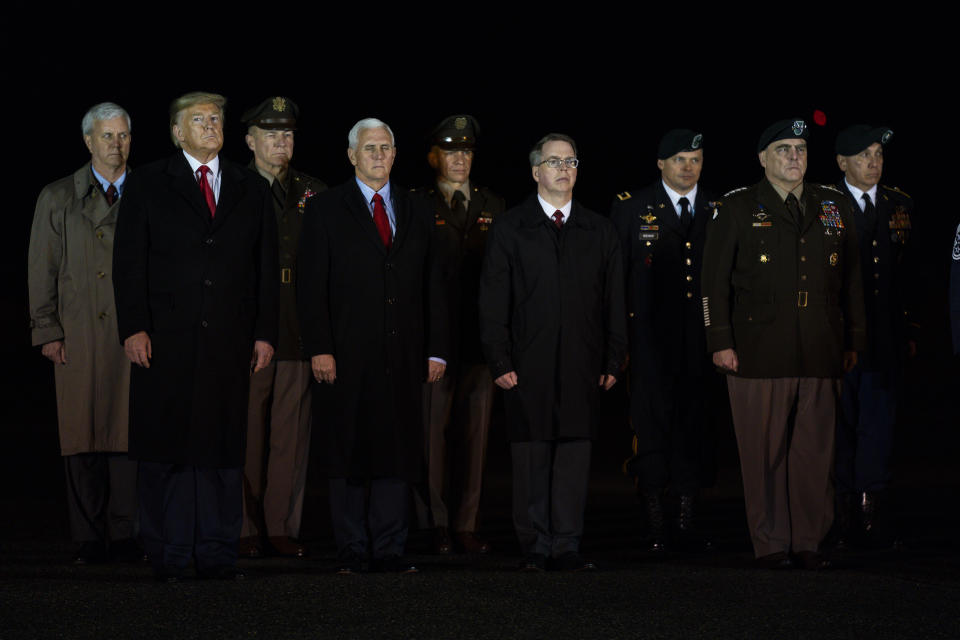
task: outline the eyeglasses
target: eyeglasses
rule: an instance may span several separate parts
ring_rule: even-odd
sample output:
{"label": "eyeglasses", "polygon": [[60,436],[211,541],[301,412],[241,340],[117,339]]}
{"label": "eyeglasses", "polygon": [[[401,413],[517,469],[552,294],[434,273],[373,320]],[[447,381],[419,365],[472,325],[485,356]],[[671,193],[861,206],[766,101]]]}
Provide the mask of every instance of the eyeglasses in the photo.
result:
{"label": "eyeglasses", "polygon": [[551,157],[541,162],[540,164],[546,164],[549,168],[558,169],[564,166],[571,169],[577,168],[579,164],[579,159],[575,158],[566,158],[564,159],[556,157]]}

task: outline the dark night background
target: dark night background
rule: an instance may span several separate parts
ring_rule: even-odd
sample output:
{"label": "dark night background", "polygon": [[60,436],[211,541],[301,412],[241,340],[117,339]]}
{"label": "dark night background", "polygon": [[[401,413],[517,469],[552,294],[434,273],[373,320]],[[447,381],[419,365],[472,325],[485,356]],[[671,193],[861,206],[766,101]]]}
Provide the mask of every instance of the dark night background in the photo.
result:
{"label": "dark night background", "polygon": [[[751,635],[824,637],[819,621],[851,636],[902,637],[915,628],[956,630],[957,525],[960,365],[951,353],[946,295],[950,251],[960,212],[954,203],[952,38],[930,13],[920,29],[906,5],[894,16],[867,5],[844,8],[871,13],[865,19],[843,19],[836,8],[796,5],[758,9],[726,3],[714,10],[682,5],[592,5],[526,4],[503,9],[477,5],[463,9],[402,6],[402,16],[377,6],[283,5],[264,7],[170,5],[80,10],[68,17],[58,8],[18,2],[0,26],[7,206],[0,265],[6,286],[0,289],[0,357],[6,368],[0,400],[0,567],[22,619],[81,638],[70,626],[80,620],[98,638],[103,610],[122,592],[131,615],[112,623],[141,631],[138,611],[153,612],[153,636],[163,636],[186,620],[248,636],[268,619],[263,598],[289,597],[302,608],[275,608],[289,638],[312,632],[298,625],[308,610],[331,635],[359,630],[315,602],[375,602],[417,612],[422,637],[450,633],[430,627],[434,612],[473,617],[473,609],[446,609],[447,599],[473,587],[486,598],[473,605],[494,638],[531,626],[542,593],[555,594],[554,608],[541,610],[541,637],[632,636],[633,606],[654,612],[644,623],[666,635]],[[912,239],[922,329],[918,355],[907,367],[894,456],[896,516],[911,553],[867,561],[866,568],[823,576],[743,573],[750,558],[735,443],[729,423],[717,431],[718,485],[707,491],[706,519],[728,551],[706,560],[669,559],[653,565],[634,547],[640,520],[630,484],[618,471],[630,443],[625,421],[625,385],[619,383],[604,402],[604,427],[596,444],[584,550],[617,569],[590,579],[591,587],[555,574],[537,587],[512,572],[518,551],[509,518],[509,462],[500,413],[494,416],[482,513],[498,555],[473,567],[462,560],[429,565],[423,582],[385,597],[386,577],[353,591],[328,574],[333,548],[323,480],[310,474],[302,535],[315,552],[308,564],[247,564],[255,579],[237,591],[190,587],[162,608],[149,589],[137,590],[148,569],[70,569],[63,473],[58,444],[52,365],[31,346],[25,270],[35,200],[43,185],[70,174],[90,158],[81,138],[80,120],[89,106],[109,99],[132,114],[132,168],[172,154],[167,109],[172,98],[192,90],[214,91],[228,97],[224,157],[249,162],[240,114],[269,95],[287,95],[302,109],[293,165],[335,186],[353,176],[345,155],[347,130],[360,118],[375,115],[392,126],[399,149],[392,181],[411,188],[429,182],[426,135],[442,117],[471,112],[483,128],[472,177],[517,204],[534,190],[526,153],[543,134],[557,130],[577,139],[581,164],[574,196],[585,206],[606,214],[614,194],[656,181],[656,145],[664,131],[680,126],[704,132],[705,161],[701,184],[719,195],[762,178],[754,147],[761,131],[775,120],[798,116],[811,124],[808,181],[831,183],[840,179],[832,148],[837,131],[856,122],[888,126],[896,132],[887,149],[882,184],[903,188],[916,202]],[[693,588],[695,608],[671,596]],[[594,613],[590,620],[569,620],[576,609]],[[817,109],[827,114],[825,127],[812,124]],[[843,626],[853,611],[866,626]],[[611,626],[602,634],[592,625],[602,617]],[[526,613],[504,615],[517,600]],[[746,597],[767,604],[743,609]]]}
{"label": "dark night background", "polygon": [[[849,123],[864,122],[891,127],[896,133],[887,150],[882,184],[902,187],[917,202],[912,241],[919,263],[915,285],[922,290],[920,354],[910,365],[903,419],[911,425],[898,441],[914,460],[956,449],[956,365],[950,355],[946,295],[950,250],[959,212],[932,204],[941,186],[937,156],[946,107],[911,61],[932,58],[935,50],[916,39],[910,50],[876,53],[869,68],[837,63],[836,49],[818,41],[799,42],[783,35],[764,42],[749,34],[705,37],[699,44],[670,45],[666,36],[628,27],[606,27],[588,32],[591,38],[513,38],[491,26],[453,36],[403,40],[378,31],[351,33],[348,23],[334,40],[326,30],[289,48],[281,34],[251,18],[250,38],[214,36],[209,45],[217,53],[204,67],[178,50],[177,37],[126,31],[127,45],[97,58],[98,49],[78,48],[69,58],[34,57],[9,49],[5,58],[8,92],[7,142],[18,150],[8,167],[7,248],[0,258],[7,285],[1,292],[2,357],[7,366],[7,382],[2,388],[3,486],[17,488],[4,499],[57,497],[63,491],[57,448],[52,368],[30,344],[25,268],[28,237],[36,197],[44,184],[69,174],[90,158],[81,138],[80,119],[90,105],[109,99],[125,107],[132,116],[132,168],[171,154],[167,109],[171,99],[190,90],[212,90],[228,97],[224,157],[249,162],[240,114],[269,95],[284,94],[298,103],[301,113],[293,164],[335,186],[353,175],[345,155],[347,130],[361,117],[376,116],[392,125],[399,152],[392,176],[395,185],[416,186],[431,180],[426,161],[428,131],[443,117],[464,111],[476,115],[483,129],[471,179],[504,195],[509,206],[521,202],[534,188],[526,158],[531,145],[546,132],[561,131],[577,139],[582,163],[574,195],[584,205],[605,213],[616,192],[638,188],[657,179],[656,144],[667,129],[686,126],[704,133],[705,164],[700,184],[718,194],[758,181],[762,174],[754,151],[760,131],[777,118],[804,117],[811,126],[808,180],[832,183],[840,178],[832,150],[836,133]],[[82,34],[60,25],[45,32],[61,51],[84,41]],[[871,80],[872,92],[852,88],[847,77],[864,71]],[[613,450],[619,451],[624,432],[610,429]],[[826,126],[812,124],[817,108],[826,114]],[[6,29],[33,24],[13,21]],[[252,43],[261,49],[246,56]]]}

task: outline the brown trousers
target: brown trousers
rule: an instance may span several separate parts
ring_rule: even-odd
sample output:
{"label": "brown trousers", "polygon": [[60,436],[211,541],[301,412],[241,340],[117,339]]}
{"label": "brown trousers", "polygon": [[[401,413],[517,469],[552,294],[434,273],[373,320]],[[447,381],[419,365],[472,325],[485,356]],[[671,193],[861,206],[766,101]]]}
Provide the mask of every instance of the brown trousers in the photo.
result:
{"label": "brown trousers", "polygon": [[[493,381],[487,365],[470,365],[436,383],[424,385],[423,396],[425,439],[425,457],[428,469],[428,497],[426,501],[417,495],[418,518],[422,526],[452,527],[454,531],[476,532],[493,393]],[[450,522],[448,503],[455,505],[455,518]]]}
{"label": "brown trousers", "polygon": [[311,396],[309,387],[312,376],[310,363],[302,361],[278,361],[251,376],[245,465],[243,471],[243,522],[241,536],[265,535],[298,537],[299,533],[306,480],[311,428]]}
{"label": "brown trousers", "polygon": [[728,387],[741,464],[748,525],[755,553],[759,557],[778,552],[816,551],[831,526],[834,512],[832,479],[837,406],[841,380],[829,378],[788,378],[756,379],[727,376]]}

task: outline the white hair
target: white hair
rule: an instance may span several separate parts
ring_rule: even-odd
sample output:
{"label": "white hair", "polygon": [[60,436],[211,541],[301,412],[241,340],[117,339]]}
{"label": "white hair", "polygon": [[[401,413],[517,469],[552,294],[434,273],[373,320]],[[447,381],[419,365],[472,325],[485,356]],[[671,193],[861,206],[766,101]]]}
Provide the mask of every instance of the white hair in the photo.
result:
{"label": "white hair", "polygon": [[356,149],[358,144],[359,136],[360,132],[365,129],[384,128],[390,136],[391,140],[391,144],[395,145],[395,137],[390,127],[384,122],[376,118],[364,118],[357,122],[351,129],[348,134],[348,145],[350,149]]}
{"label": "white hair", "polygon": [[128,129],[132,130],[132,125],[130,116],[123,108],[116,104],[111,102],[104,102],[93,106],[87,111],[82,120],[82,131],[83,135],[91,135],[95,121],[102,121],[122,117],[126,119]]}

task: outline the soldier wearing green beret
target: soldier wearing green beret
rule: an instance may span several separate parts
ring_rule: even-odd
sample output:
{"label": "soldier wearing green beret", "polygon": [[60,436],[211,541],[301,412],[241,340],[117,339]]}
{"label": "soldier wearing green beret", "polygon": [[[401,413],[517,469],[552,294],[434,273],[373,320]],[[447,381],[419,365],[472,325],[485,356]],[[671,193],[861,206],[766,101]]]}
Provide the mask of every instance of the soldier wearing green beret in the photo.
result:
{"label": "soldier wearing green beret", "polygon": [[853,213],[844,194],[832,188],[806,182],[808,128],[803,119],[776,122],[762,134],[756,151],[766,176],[758,184],[727,193],[713,213],[704,254],[702,300],[707,346],[715,364],[727,373],[730,399],[742,470],[748,524],[758,564],[771,568],[789,568],[796,562],[808,569],[829,568],[829,560],[819,548],[833,521],[832,466],[841,375],[856,365],[857,351],[865,348],[864,315],[860,262]]}
{"label": "soldier wearing green beret", "polygon": [[308,551],[298,540],[306,479],[311,424],[310,363],[302,351],[296,306],[296,261],[301,222],[306,202],[316,193],[328,188],[323,182],[291,167],[298,113],[298,106],[289,98],[274,96],[248,110],[241,119],[249,127],[245,142],[254,155],[250,167],[270,183],[278,226],[279,248],[279,339],[274,360],[265,368],[251,376],[246,456],[244,471],[244,518],[239,550],[241,556],[256,557],[266,552],[282,556],[303,557]]}

